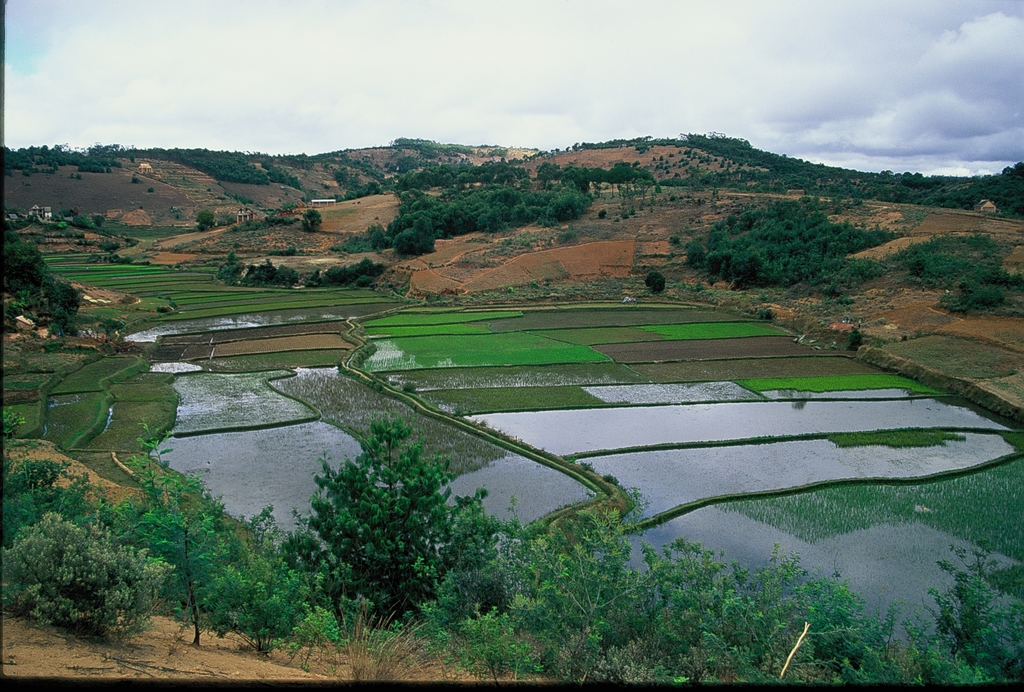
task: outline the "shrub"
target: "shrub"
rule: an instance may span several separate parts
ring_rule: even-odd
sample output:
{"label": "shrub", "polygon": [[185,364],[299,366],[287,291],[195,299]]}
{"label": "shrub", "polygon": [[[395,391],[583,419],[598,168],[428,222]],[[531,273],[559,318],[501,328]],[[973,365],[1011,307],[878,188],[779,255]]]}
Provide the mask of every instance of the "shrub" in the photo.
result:
{"label": "shrub", "polygon": [[664,290],[666,283],[665,277],[659,272],[655,270],[651,270],[647,275],[645,279],[645,285],[649,287],[653,292],[657,293]]}
{"label": "shrub", "polygon": [[148,561],[144,552],[136,552],[113,543],[108,532],[92,527],[82,528],[53,514],[46,514],[40,523],[27,531],[4,555],[5,604],[17,614],[34,618],[40,622],[66,628],[80,635],[107,635],[128,636],[143,630],[147,624],[157,590],[169,570],[165,563]]}
{"label": "shrub", "polygon": [[858,329],[854,329],[849,333],[848,349],[855,352],[863,343],[863,335]]}

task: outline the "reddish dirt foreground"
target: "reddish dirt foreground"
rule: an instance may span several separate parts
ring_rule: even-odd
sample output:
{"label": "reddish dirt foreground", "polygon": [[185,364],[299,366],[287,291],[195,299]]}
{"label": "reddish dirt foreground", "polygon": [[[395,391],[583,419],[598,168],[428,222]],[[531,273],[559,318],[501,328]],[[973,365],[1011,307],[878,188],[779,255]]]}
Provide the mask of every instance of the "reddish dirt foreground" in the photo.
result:
{"label": "reddish dirt foreground", "polygon": [[[3,617],[3,677],[27,683],[34,678],[69,679],[78,682],[123,679],[136,681],[160,679],[179,679],[184,683],[239,681],[307,681],[326,680],[327,676],[301,670],[297,658],[290,666],[285,655],[278,653],[265,657],[242,651],[242,642],[232,635],[220,640],[210,634],[202,638],[202,647],[192,647],[190,633],[173,620],[163,617],[153,617],[153,628],[128,642],[93,640],[78,638],[59,629],[36,624],[31,620]],[[343,669],[334,678],[351,679],[349,671]]]}
{"label": "reddish dirt foreground", "polygon": [[678,360],[699,360],[710,359],[810,355],[814,352],[810,347],[794,342],[793,338],[788,336],[766,336],[758,337],[719,339],[706,339],[598,345],[591,347],[618,362],[644,362]]}

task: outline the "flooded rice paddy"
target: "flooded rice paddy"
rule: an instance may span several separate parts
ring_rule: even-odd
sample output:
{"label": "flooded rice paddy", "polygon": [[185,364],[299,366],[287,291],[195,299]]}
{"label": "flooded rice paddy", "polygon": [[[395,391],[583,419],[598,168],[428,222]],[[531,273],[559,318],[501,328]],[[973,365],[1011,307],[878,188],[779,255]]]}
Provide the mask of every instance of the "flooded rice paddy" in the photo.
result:
{"label": "flooded rice paddy", "polygon": [[860,399],[888,399],[909,397],[916,395],[907,389],[889,388],[882,389],[856,390],[839,390],[823,392],[788,390],[771,390],[760,392],[765,398],[776,400],[808,400],[812,399],[825,400]]}
{"label": "flooded rice paddy", "polygon": [[666,384],[647,384],[608,386],[583,386],[585,391],[607,403],[638,404],[669,404],[703,402],[728,401],[761,400],[761,396],[748,390],[733,382],[705,382],[701,383]]}
{"label": "flooded rice paddy", "polygon": [[340,373],[336,368],[299,368],[295,377],[275,381],[273,386],[283,392],[308,403],[320,411],[324,419],[332,422],[352,434],[359,436],[368,433],[372,420],[385,416],[391,417],[398,416],[408,421],[423,441],[423,454],[429,457],[437,455],[450,458],[454,472],[463,473],[474,470],[505,456],[506,451],[482,439],[437,420],[419,415],[407,404],[374,391],[369,387]]}
{"label": "flooded rice paddy", "polygon": [[988,419],[968,408],[932,399],[908,399],[904,400],[862,401],[737,402],[733,403],[607,408],[485,414],[470,418],[534,446],[560,455],[666,444],[709,442],[832,432],[941,427],[1005,430],[1005,426]]}
{"label": "flooded rice paddy", "polygon": [[267,380],[292,375],[289,370],[231,374],[197,373],[175,377],[174,387],[179,397],[176,423],[173,431],[175,435],[261,426],[269,427],[318,417],[316,412],[302,403],[281,394],[270,387]]}
{"label": "flooded rice paddy", "polygon": [[252,313],[171,321],[126,336],[125,340],[143,343],[155,342],[158,337],[181,334],[262,327],[303,322],[332,321],[343,320],[385,310],[396,306],[392,303],[357,303],[350,305],[346,305],[323,308],[309,308]]}
{"label": "flooded rice paddy", "polygon": [[163,456],[173,469],[187,475],[199,473],[213,495],[221,495],[227,512],[236,517],[251,517],[268,505],[274,505],[274,516],[279,526],[287,530],[297,528],[291,510],[308,513],[310,498],[317,489],[312,475],[322,470],[319,458],[326,454],[337,464],[347,456],[354,458],[361,452],[356,440],[335,426],[320,421],[276,428],[236,432],[225,432],[172,439],[165,445],[172,450]]}
{"label": "flooded rice paddy", "polygon": [[[882,615],[892,602],[905,604],[904,615],[909,615],[914,607],[922,614],[924,606],[933,605],[927,590],[932,587],[943,589],[952,585],[952,579],[937,566],[939,559],[955,559],[949,548],[953,546],[971,549],[975,544],[921,523],[897,524],[883,522],[810,542],[734,511],[728,511],[724,505],[702,508],[653,528],[633,540],[637,546],[643,541],[659,548],[679,538],[702,543],[706,548],[722,553],[726,561],[734,560],[749,568],[763,567],[777,544],[783,552],[797,552],[804,568],[825,576],[840,575],[853,591],[864,597],[868,610]],[[1011,563],[1008,557],[997,555],[1002,563]]]}
{"label": "flooded rice paddy", "polygon": [[866,478],[909,478],[968,468],[1012,453],[1014,449],[999,434],[966,434],[963,441],[949,440],[942,445],[929,447],[894,448],[877,445],[841,448],[828,440],[803,440],[761,444],[648,451],[594,457],[587,460],[598,473],[615,475],[622,487],[640,489],[648,503],[643,516],[650,517],[684,504],[712,497],[793,488],[830,480]]}
{"label": "flooded rice paddy", "polygon": [[750,568],[764,565],[776,542],[783,551],[797,551],[805,568],[848,579],[852,589],[866,598],[869,607],[879,612],[895,601],[918,607],[932,604],[926,589],[950,587],[952,579],[937,567],[937,560],[955,560],[950,545],[971,550],[986,545],[1001,566],[1020,568],[1024,553],[1024,460],[1019,459],[971,473],[919,484],[861,484],[826,487],[792,495],[724,502],[692,512],[648,530],[638,539],[659,547],[679,538],[699,542]]}

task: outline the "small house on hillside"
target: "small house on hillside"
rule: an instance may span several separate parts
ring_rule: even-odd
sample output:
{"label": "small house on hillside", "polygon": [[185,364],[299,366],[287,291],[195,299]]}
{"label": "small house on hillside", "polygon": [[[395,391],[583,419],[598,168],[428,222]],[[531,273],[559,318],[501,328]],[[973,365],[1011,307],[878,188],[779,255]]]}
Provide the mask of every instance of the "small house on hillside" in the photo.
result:
{"label": "small house on hillside", "polygon": [[247,207],[239,209],[236,214],[236,223],[243,223],[253,221],[255,217],[255,212]]}
{"label": "small house on hillside", "polygon": [[41,207],[37,205],[33,205],[33,207],[29,209],[27,214],[29,218],[34,218],[41,221],[49,221],[52,217],[51,207],[47,206]]}
{"label": "small house on hillside", "polygon": [[153,170],[152,166],[148,163],[143,162],[138,165],[137,172],[146,175],[153,175]]}
{"label": "small house on hillside", "polygon": [[313,208],[332,206],[336,205],[336,199],[332,198],[327,199],[312,199],[310,203]]}
{"label": "small house on hillside", "polygon": [[998,210],[996,205],[992,201],[984,199],[977,203],[974,207],[974,211],[978,212],[989,213],[996,213]]}

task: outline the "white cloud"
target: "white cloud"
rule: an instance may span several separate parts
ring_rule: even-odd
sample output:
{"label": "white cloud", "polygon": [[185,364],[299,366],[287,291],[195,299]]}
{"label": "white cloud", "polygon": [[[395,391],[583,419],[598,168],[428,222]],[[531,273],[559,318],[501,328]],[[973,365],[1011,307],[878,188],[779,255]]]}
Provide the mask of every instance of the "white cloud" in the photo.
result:
{"label": "white cloud", "polygon": [[80,147],[94,142],[310,153],[383,144],[398,136],[547,148],[620,137],[718,131],[749,139],[755,146],[825,162],[843,155],[865,168],[994,169],[1023,158],[1024,4],[1005,2],[860,2],[856,3],[642,2],[325,2],[216,0],[167,3],[114,1],[8,0],[8,54],[5,69],[5,135],[8,146],[67,142]]}

